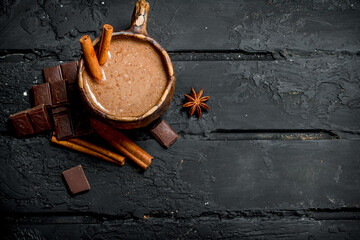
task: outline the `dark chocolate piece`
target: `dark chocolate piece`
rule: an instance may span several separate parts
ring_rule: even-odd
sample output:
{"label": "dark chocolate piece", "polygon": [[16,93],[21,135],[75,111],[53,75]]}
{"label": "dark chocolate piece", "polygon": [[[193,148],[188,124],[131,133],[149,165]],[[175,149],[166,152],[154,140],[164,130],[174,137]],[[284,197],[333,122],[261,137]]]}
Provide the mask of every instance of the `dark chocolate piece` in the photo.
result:
{"label": "dark chocolate piece", "polygon": [[68,96],[70,104],[70,112],[72,123],[73,128],[75,136],[79,136],[89,134],[93,132],[92,129],[89,119],[89,117],[85,107],[82,102],[80,93],[76,85],[68,85]]}
{"label": "dark chocolate piece", "polygon": [[58,106],[60,107],[56,107],[52,108],[52,114],[55,115],[60,114],[64,112],[67,112],[68,111],[68,107],[66,106]]}
{"label": "dark chocolate piece", "polygon": [[172,144],[173,144],[178,137],[178,136],[170,126],[163,120],[161,120],[154,128],[150,130],[150,131],[159,142],[160,143],[165,147],[167,148]]}
{"label": "dark chocolate piece", "polygon": [[80,107],[79,104],[75,104],[68,106],[62,106],[56,107],[52,109],[53,118],[55,129],[57,139],[61,140],[65,139],[74,138],[85,135],[93,133],[93,132],[85,107]]}
{"label": "dark chocolate piece", "polygon": [[26,111],[21,111],[23,112],[20,112],[10,116],[10,118],[14,127],[15,130],[18,137],[22,137],[30,135],[35,133],[35,132],[31,124],[30,120]]}
{"label": "dark chocolate piece", "polygon": [[45,68],[44,71],[45,82],[52,83],[52,82],[61,81],[63,80],[60,67],[58,64],[57,66],[49,67],[50,68]]}
{"label": "dark chocolate piece", "polygon": [[57,139],[59,140],[72,137],[73,136],[73,132],[70,119],[69,112],[67,108],[67,107],[62,106],[57,109],[56,108],[52,110],[55,129]]}
{"label": "dark chocolate piece", "polygon": [[65,81],[56,81],[58,82],[54,82],[50,83],[51,93],[52,97],[52,101],[53,105],[64,103],[68,102],[67,95],[67,93]]}
{"label": "dark chocolate piece", "polygon": [[33,91],[34,101],[34,105],[37,106],[41,104],[48,105],[52,105],[52,103],[50,89],[49,83],[43,83],[45,84],[35,85],[32,87]]}
{"label": "dark chocolate piece", "polygon": [[61,66],[62,74],[63,78],[67,84],[67,85],[71,85],[77,83],[78,77],[78,61],[75,61],[71,62],[60,65]]}
{"label": "dark chocolate piece", "polygon": [[52,127],[50,119],[48,113],[44,104],[42,104],[38,106],[27,110],[34,130],[37,133],[47,130],[52,129]]}
{"label": "dark chocolate piece", "polygon": [[82,104],[80,93],[77,86],[78,62],[76,61],[71,62],[45,69],[44,68],[45,80],[50,83],[50,88],[52,103],[53,120],[55,128],[56,136],[58,140],[73,138],[92,133],[93,131],[91,127],[87,112]]}
{"label": "dark chocolate piece", "polygon": [[37,106],[23,111],[10,116],[10,118],[14,127],[18,137],[22,137],[47,130],[52,129],[52,127],[50,119],[48,113],[44,104],[42,104]]}
{"label": "dark chocolate piece", "polygon": [[90,186],[85,174],[81,165],[79,165],[67,170],[62,173],[69,188],[72,194],[76,194],[85,191],[90,190]]}
{"label": "dark chocolate piece", "polygon": [[76,137],[92,133],[92,128],[90,123],[89,118],[85,109],[85,107],[80,107],[80,105],[71,105],[71,116],[72,124],[74,132],[75,137]]}

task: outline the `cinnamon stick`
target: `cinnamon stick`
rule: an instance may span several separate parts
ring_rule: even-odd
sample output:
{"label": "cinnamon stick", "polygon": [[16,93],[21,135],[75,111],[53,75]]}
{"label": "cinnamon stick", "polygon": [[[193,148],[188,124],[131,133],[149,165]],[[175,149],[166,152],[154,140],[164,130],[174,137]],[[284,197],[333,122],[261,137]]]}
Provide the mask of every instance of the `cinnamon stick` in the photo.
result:
{"label": "cinnamon stick", "polygon": [[86,154],[100,158],[109,162],[115,163],[120,165],[124,165],[123,164],[108,157],[101,154],[97,152],[79,145],[73,143],[65,140],[57,140],[55,136],[53,135],[51,139],[51,142],[55,143],[62,146],[75,150]]}
{"label": "cinnamon stick", "polygon": [[85,61],[89,71],[93,78],[96,82],[100,83],[102,79],[102,72],[96,55],[91,39],[89,35],[85,35],[80,39],[80,43],[83,51]]}
{"label": "cinnamon stick", "polygon": [[91,124],[93,128],[97,133],[101,137],[117,149],[126,157],[130,159],[136,163],[145,170],[148,168],[152,161],[153,157],[146,152],[127,137],[119,131],[95,119],[91,119]]}
{"label": "cinnamon stick", "polygon": [[104,148],[100,147],[96,145],[81,139],[77,138],[72,138],[74,139],[69,139],[68,141],[81,146],[99,153],[114,160],[118,162],[122,165],[124,165],[125,161],[125,157],[124,157],[113,152]]}
{"label": "cinnamon stick", "polygon": [[100,47],[98,52],[98,56],[99,64],[101,65],[105,64],[106,60],[107,60],[108,52],[112,37],[113,29],[112,25],[106,24],[103,27],[102,35],[101,38]]}

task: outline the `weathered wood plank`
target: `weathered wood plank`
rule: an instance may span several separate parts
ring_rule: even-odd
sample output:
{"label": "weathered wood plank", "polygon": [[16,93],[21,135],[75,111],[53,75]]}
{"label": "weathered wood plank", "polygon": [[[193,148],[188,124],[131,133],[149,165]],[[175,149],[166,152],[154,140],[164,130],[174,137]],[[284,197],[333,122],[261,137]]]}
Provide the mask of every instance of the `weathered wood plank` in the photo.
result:
{"label": "weathered wood plank", "polygon": [[[169,51],[194,50],[216,50],[239,49],[247,51],[280,51],[286,55],[287,51],[301,53],[320,51],[345,51],[353,53],[359,52],[360,38],[360,4],[355,1],[300,1],[295,3],[286,1],[239,1],[235,0],[217,1],[202,0],[198,1],[154,0],[150,2],[151,8],[148,28],[149,34],[159,41]],[[91,3],[87,2],[61,1],[28,1],[5,3],[1,10],[0,27],[0,49],[15,50],[25,50],[29,58],[33,58],[32,49],[40,56],[54,55],[61,60],[69,60],[79,56],[80,52],[79,38],[84,34],[99,35],[101,27],[105,22],[111,24],[117,29],[127,29],[130,24],[130,18],[135,2],[110,0]]]}
{"label": "weathered wood plank", "polygon": [[[179,131],[196,134],[210,132],[216,129],[324,129],[342,131],[352,131],[357,132],[360,128],[360,81],[359,57],[345,57],[341,61],[334,57],[323,57],[307,59],[293,57],[287,61],[259,62],[175,62],[177,78],[176,88],[173,103],[165,115],[170,123],[177,126]],[[180,107],[184,102],[183,93],[189,93],[192,86],[197,90],[204,87],[204,94],[212,97],[207,103],[212,109],[199,120],[195,118],[187,119],[187,112]]]}
{"label": "weathered wood plank", "polygon": [[68,224],[73,221],[70,218],[67,223],[39,224],[20,224],[8,226],[5,222],[6,229],[1,230],[3,239],[109,239],[143,239],[145,235],[147,239],[276,239],[280,238],[287,239],[358,239],[360,235],[360,224],[359,220],[347,221],[348,220],[334,221],[319,221],[311,219],[301,219],[291,220],[287,219],[277,220],[250,219],[242,218],[226,219],[210,218],[205,217],[200,219],[193,219],[186,221],[180,221],[172,219],[156,219],[113,221],[103,221],[90,224]]}
{"label": "weathered wood plank", "polygon": [[[359,187],[360,181],[360,157],[359,140],[285,141],[201,141],[200,137],[194,141],[183,136],[170,149],[164,150],[154,139],[136,142],[156,158],[146,172],[139,172],[133,164],[129,162],[122,168],[115,165],[55,146],[49,146],[49,142],[44,136],[20,140],[9,137],[1,137],[0,142],[1,158],[4,162],[0,166],[0,187],[2,194],[0,201],[0,210],[4,212],[87,212],[125,216],[130,213],[141,216],[153,212],[171,212],[179,216],[187,217],[198,216],[207,211],[250,209],[298,209],[317,208],[334,209],[343,207],[350,208],[358,208],[360,197]],[[91,190],[87,193],[73,197],[69,195],[61,176],[61,171],[81,163],[91,185]]]}
{"label": "weathered wood plank", "polygon": [[[0,7],[0,148],[0,221],[5,227],[0,233],[4,239],[98,239],[121,238],[208,239],[319,238],[360,239],[359,214],[360,155],[359,151],[360,89],[359,49],[360,43],[360,3],[349,1],[246,1],[224,0],[177,1],[149,0],[151,8],[147,31],[168,50],[175,60],[177,83],[173,103],[163,118],[180,134],[178,141],[168,150],[163,149],[148,133],[146,129],[130,132],[132,138],[156,158],[148,171],[143,172],[130,162],[121,167],[49,144],[47,133],[25,139],[12,138],[7,122],[8,116],[31,106],[31,85],[43,82],[42,69],[60,63],[53,60],[77,60],[80,55],[79,38],[85,34],[99,36],[102,24],[109,23],[117,29],[127,29],[135,1],[119,1],[79,2],[54,0],[44,1],[4,1]],[[92,188],[89,192],[75,196],[70,196],[61,176],[61,171],[82,163]],[[204,88],[212,109],[201,119],[190,118],[181,106],[191,87]],[[333,140],[305,141],[279,141],[274,139],[328,139]]]}
{"label": "weathered wood plank", "polygon": [[[360,124],[360,67],[360,56],[345,56],[340,60],[335,57],[326,56],[307,59],[294,57],[284,61],[234,61],[196,61],[178,61],[174,62],[177,81],[173,102],[164,117],[178,132],[192,134],[207,134],[219,130],[235,130],[240,129],[267,130],[291,129],[295,131],[305,129],[324,129],[338,132],[341,137],[345,136],[344,132],[351,132],[359,134]],[[42,69],[48,66],[59,64],[58,62],[42,61],[30,61],[23,63],[5,63],[0,65],[0,84],[1,88],[0,101],[3,107],[0,111],[0,131],[8,131],[7,120],[9,115],[29,107],[31,100],[31,85],[43,82]],[[199,120],[195,117],[189,118],[187,111],[181,107],[185,100],[183,94],[189,92],[193,86],[197,91],[204,87],[204,94],[212,96],[208,103],[212,110],[203,115],[203,118]]]}

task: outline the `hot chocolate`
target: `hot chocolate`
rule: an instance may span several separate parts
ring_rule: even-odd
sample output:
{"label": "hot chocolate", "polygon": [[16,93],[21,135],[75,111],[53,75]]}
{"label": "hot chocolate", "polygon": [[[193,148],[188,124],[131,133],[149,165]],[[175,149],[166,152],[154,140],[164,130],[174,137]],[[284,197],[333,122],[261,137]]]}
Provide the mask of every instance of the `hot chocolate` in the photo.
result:
{"label": "hot chocolate", "polygon": [[115,38],[113,38],[109,49],[107,62],[100,68],[102,68],[104,79],[99,83],[95,82],[86,71],[83,72],[84,88],[87,94],[95,106],[105,113],[122,117],[139,117],[155,106],[163,94],[167,86],[168,80],[167,72],[160,55],[154,47],[150,43],[130,37],[123,36]]}

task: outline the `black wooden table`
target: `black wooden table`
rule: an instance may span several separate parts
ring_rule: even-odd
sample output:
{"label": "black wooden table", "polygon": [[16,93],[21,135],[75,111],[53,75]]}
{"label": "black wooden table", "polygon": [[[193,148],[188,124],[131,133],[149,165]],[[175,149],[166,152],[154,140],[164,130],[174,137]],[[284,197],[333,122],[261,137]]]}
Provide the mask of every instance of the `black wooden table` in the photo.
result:
{"label": "black wooden table", "polygon": [[[82,1],[78,3],[66,0],[30,1],[4,0],[0,5],[0,120],[0,191],[1,237],[7,239],[196,239],[256,239],[273,238],[296,239],[360,239],[360,2],[356,0],[293,1],[273,0],[240,1],[230,0],[168,1],[150,0],[148,31],[169,53],[173,61],[177,79],[174,97],[170,107],[163,117],[179,135],[179,139],[166,151],[150,135],[147,129],[127,132],[131,139],[156,158],[145,173],[129,160],[123,168],[49,143],[49,132],[23,139],[15,138],[8,121],[9,115],[31,106],[31,85],[43,83],[43,68],[78,59],[81,55],[79,40],[82,35],[100,36],[102,24],[109,23],[117,30],[128,29],[135,1]],[[91,186],[90,192],[74,196],[69,194],[61,175],[63,170],[82,164]],[[183,94],[190,92],[191,86],[198,90],[204,87],[204,94],[212,96],[208,103],[211,108],[201,119],[188,116],[187,110],[181,107],[185,100]]]}

